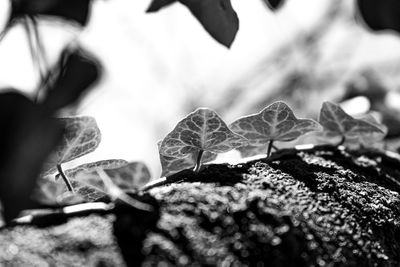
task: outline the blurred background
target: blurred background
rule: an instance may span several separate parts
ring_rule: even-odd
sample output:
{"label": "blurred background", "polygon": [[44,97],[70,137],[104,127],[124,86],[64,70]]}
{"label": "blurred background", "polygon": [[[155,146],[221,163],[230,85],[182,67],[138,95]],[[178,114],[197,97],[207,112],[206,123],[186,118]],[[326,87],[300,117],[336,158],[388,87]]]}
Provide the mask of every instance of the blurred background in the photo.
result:
{"label": "blurred background", "polygon": [[[268,9],[262,0],[231,0],[240,20],[240,29],[230,50],[214,41],[185,7],[177,3],[156,13],[145,14],[150,1],[112,0],[106,1],[94,1],[88,26],[84,30],[73,25],[40,19],[39,28],[49,65],[55,64],[63,48],[68,45],[79,44],[96,55],[103,65],[104,73],[99,83],[74,110],[74,114],[95,116],[102,133],[102,142],[96,151],[69,164],[74,165],[85,162],[115,158],[145,162],[149,166],[154,177],[159,177],[161,170],[156,144],[188,113],[199,107],[208,107],[216,110],[228,124],[240,116],[257,112],[274,101],[282,100],[288,103],[298,116],[317,119],[322,102],[327,100],[340,103],[350,114],[357,115],[372,110],[389,126],[389,137],[394,141],[400,134],[400,38],[393,32],[374,33],[369,31],[358,16],[354,1],[344,0],[318,0],[314,1],[288,0],[280,10],[274,13]],[[31,56],[26,33],[21,25],[15,25],[0,44],[0,87],[16,87],[28,95],[33,95],[39,84],[40,76]],[[1,0],[0,9],[6,11],[5,1]]]}

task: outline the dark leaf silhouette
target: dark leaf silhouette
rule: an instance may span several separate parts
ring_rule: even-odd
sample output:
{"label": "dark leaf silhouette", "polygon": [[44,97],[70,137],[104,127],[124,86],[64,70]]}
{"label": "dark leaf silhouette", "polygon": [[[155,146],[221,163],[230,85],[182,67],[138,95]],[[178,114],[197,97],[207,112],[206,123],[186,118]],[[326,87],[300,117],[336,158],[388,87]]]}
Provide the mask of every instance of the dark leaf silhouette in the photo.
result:
{"label": "dark leaf silhouette", "polygon": [[13,4],[12,11],[12,18],[17,18],[26,15],[33,15],[31,16],[39,15],[52,16],[79,23],[82,26],[86,25],[89,17],[91,0],[13,0],[12,3]]}
{"label": "dark leaf silhouette", "polygon": [[200,150],[208,152],[219,153],[227,152],[235,148],[248,144],[247,140],[241,136],[233,133],[218,115],[212,110],[205,108],[200,108],[188,115],[188,116],[178,123],[174,130],[165,137],[160,146],[160,153],[165,156],[177,158],[184,158],[188,155],[193,154],[197,154]]}
{"label": "dark leaf silhouette", "polygon": [[50,118],[45,109],[40,106],[33,103],[25,97],[17,93],[12,92],[0,94],[0,123],[1,127],[0,136],[0,199],[4,207],[4,216],[7,221],[15,217],[23,209],[28,208],[31,204],[30,197],[36,183],[36,180],[42,168],[42,164],[60,141],[63,134],[63,129],[59,124],[57,120]]}
{"label": "dark leaf silhouette", "polygon": [[383,0],[379,1],[373,0],[358,0],[358,6],[360,14],[367,25],[373,30],[379,31],[382,30],[392,30],[396,31],[400,33],[400,2],[396,0]]}
{"label": "dark leaf silhouette", "polygon": [[177,0],[153,0],[147,10],[147,12],[154,12],[158,11],[162,8],[167,6],[173,3],[177,2]]}
{"label": "dark leaf silhouette", "polygon": [[345,138],[359,138],[362,136],[368,136],[378,134],[384,134],[384,130],[379,127],[376,123],[372,123],[366,120],[360,119],[356,119],[344,112],[342,108],[338,105],[328,102],[324,102],[320,112],[319,123],[323,126],[324,130],[324,134],[329,137],[339,136]]}
{"label": "dark leaf silhouette", "polygon": [[101,68],[99,63],[93,56],[81,49],[69,50],[71,49],[66,49],[63,53],[60,59],[59,65],[54,72],[49,73],[47,80],[49,84],[45,84],[47,95],[44,103],[50,111],[54,111],[76,102],[81,96],[85,92],[92,87],[99,78],[101,74]]}
{"label": "dark leaf silhouette", "polygon": [[[236,36],[239,26],[239,20],[236,13],[233,8],[230,0],[179,0],[179,2],[186,6],[202,25],[207,32],[217,41],[227,47],[231,46]],[[151,4],[147,11],[152,12],[156,11],[177,1],[167,0],[154,0]]]}
{"label": "dark leaf silhouette", "polygon": [[272,10],[277,10],[283,5],[284,1],[285,0],[263,0],[266,5]]}

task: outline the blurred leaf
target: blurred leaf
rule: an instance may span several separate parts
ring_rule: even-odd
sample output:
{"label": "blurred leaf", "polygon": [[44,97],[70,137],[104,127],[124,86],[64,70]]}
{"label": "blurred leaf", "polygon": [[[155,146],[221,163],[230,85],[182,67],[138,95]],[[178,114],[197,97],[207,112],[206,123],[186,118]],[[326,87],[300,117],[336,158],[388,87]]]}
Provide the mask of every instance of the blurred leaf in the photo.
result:
{"label": "blurred leaf", "polygon": [[387,127],[376,120],[375,117],[370,114],[368,114],[358,119],[369,123],[375,126],[381,130],[383,132],[367,132],[359,136],[355,137],[349,137],[346,142],[353,143],[357,143],[361,144],[365,146],[369,146],[374,145],[378,143],[383,140],[386,135],[388,131]]}
{"label": "blurred leaf", "polygon": [[[239,28],[239,20],[236,13],[233,8],[230,0],[177,0],[181,3],[186,6],[202,25],[207,32],[218,42],[229,48],[232,44]],[[177,1],[171,0],[153,0],[147,12],[154,12]]]}
{"label": "blurred leaf", "polygon": [[124,190],[138,190],[151,180],[151,176],[150,172],[148,168],[144,163],[140,162],[132,162],[125,165],[117,168],[104,170],[105,172],[111,179],[115,185]]}
{"label": "blurred leaf", "polygon": [[274,11],[277,10],[282,7],[282,6],[284,2],[284,0],[263,0],[264,2],[270,9]]}
{"label": "blurred leaf", "polygon": [[[65,170],[64,172],[67,177],[72,179],[76,179],[80,174],[94,171],[98,168],[105,169],[103,170],[117,168],[124,165],[126,165],[129,163],[125,160],[119,159],[112,159],[108,160],[104,160],[90,163],[83,164],[79,166],[72,169]],[[60,174],[56,174],[56,179],[60,179]]]}
{"label": "blurred leaf", "polygon": [[[44,104],[51,111],[60,109],[77,101],[83,93],[89,89],[99,78],[101,74],[101,70],[100,63],[91,55],[81,49],[77,49],[73,51],[66,49],[61,56],[58,68],[56,70],[57,77],[52,77],[56,73],[50,73],[48,79],[50,84],[46,84],[50,88],[46,88],[48,91]],[[55,78],[54,82],[50,80]]]}
{"label": "blurred leaf", "polygon": [[82,26],[86,26],[89,17],[91,0],[13,0],[12,18],[17,18],[26,15],[40,15],[53,16],[61,18],[67,20],[74,21],[78,23]]}
{"label": "blurred leaf", "polygon": [[177,0],[153,0],[148,8],[146,12],[154,12],[158,11],[162,8],[167,6],[173,3],[177,2]]}
{"label": "blurred leaf", "polygon": [[265,154],[267,152],[268,146],[266,143],[265,145],[261,146],[245,146],[237,148],[238,152],[239,151],[242,158]]}
{"label": "blurred leaf", "polygon": [[365,22],[371,29],[376,31],[385,30],[392,30],[396,31],[400,33],[400,2],[397,0],[382,0],[378,1],[374,0],[358,0],[358,5],[359,11],[362,17]]}
{"label": "blurred leaf", "polygon": [[160,146],[160,154],[170,157],[177,158],[186,158],[188,155],[193,154],[197,155],[201,151],[217,153],[222,153],[227,152],[237,147],[242,146],[247,144],[247,140],[241,136],[233,133],[218,115],[212,110],[205,108],[200,108],[188,115],[188,116],[178,123],[174,130],[165,137]]}
{"label": "blurred leaf", "polygon": [[234,132],[248,139],[251,146],[266,146],[271,141],[292,141],[309,132],[320,130],[320,125],[313,120],[307,119],[297,119],[291,109],[283,102],[275,102],[256,114],[247,116],[240,118],[231,124],[230,127]]}
{"label": "blurred leaf", "polygon": [[349,138],[359,138],[362,136],[368,136],[376,134],[384,134],[384,131],[376,125],[365,120],[360,119],[356,119],[344,112],[342,108],[338,105],[334,104],[330,102],[324,102],[320,113],[319,122],[323,126],[325,135],[331,137],[335,136],[339,136]]}
{"label": "blurred leaf", "polygon": [[236,13],[233,8],[230,0],[180,0],[180,2],[189,8],[192,13],[199,21],[208,33],[217,41],[225,46],[229,48],[232,44],[236,36],[237,32],[239,28],[239,20]]}
{"label": "blurred leaf", "polygon": [[87,154],[95,150],[98,146],[101,140],[101,134],[96,122],[94,118],[86,116],[82,116],[80,117],[71,117],[58,119],[63,126],[64,130],[65,131],[61,142],[46,164],[48,166],[46,170],[51,169],[55,166],[72,160]]}
{"label": "blurred leaf", "polygon": [[0,94],[0,123],[1,127],[0,136],[0,199],[4,207],[4,216],[7,221],[17,216],[22,209],[30,208],[31,202],[30,196],[33,191],[38,176],[42,168],[43,163],[53,150],[61,139],[63,131],[57,120],[50,118],[49,114],[39,105],[33,103],[25,97],[17,93],[12,92],[8,93]]}
{"label": "blurred leaf", "polygon": [[[162,170],[161,176],[167,177],[185,169],[194,168],[196,164],[196,161],[195,154],[190,154],[183,158],[177,158],[161,155],[163,154],[159,153],[162,169]],[[205,152],[202,158],[201,163],[204,163],[212,161],[216,159],[217,158],[217,154],[209,152]],[[160,151],[161,142],[162,141],[158,142],[158,148]]]}

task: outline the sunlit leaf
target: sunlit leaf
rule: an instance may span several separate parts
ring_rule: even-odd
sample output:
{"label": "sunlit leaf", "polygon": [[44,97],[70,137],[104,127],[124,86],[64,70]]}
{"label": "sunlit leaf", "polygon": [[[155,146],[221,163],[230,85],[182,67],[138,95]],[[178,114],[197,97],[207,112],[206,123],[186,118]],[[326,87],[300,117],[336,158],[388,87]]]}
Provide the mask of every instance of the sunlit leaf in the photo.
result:
{"label": "sunlit leaf", "polygon": [[[129,163],[125,160],[119,159],[113,159],[109,160],[105,160],[94,162],[83,164],[79,166],[72,169],[65,170],[64,172],[68,178],[75,179],[81,174],[82,174],[95,171],[98,168],[105,169],[103,170],[117,168],[128,164]],[[56,177],[57,179],[60,178],[60,174],[57,174]]]}
{"label": "sunlit leaf", "polygon": [[74,21],[78,23],[83,26],[86,25],[89,16],[91,0],[24,0],[13,0],[12,18],[16,18],[27,15],[41,15],[57,17],[66,20]]}
{"label": "sunlit leaf", "polygon": [[248,144],[247,140],[241,136],[233,133],[218,115],[212,110],[205,108],[200,108],[188,115],[188,116],[178,123],[174,130],[165,137],[160,146],[160,154],[170,157],[177,158],[185,158],[189,155],[196,154],[201,150],[216,153],[222,153],[227,152],[235,148]]}
{"label": "sunlit leaf", "polygon": [[266,5],[272,10],[276,10],[280,8],[283,5],[284,1],[285,0],[263,0]]}
{"label": "sunlit leaf", "polygon": [[51,118],[51,114],[47,114],[41,106],[33,103],[25,97],[17,93],[11,92],[9,93],[0,94],[0,192],[0,197],[4,210],[4,216],[7,221],[16,217],[22,209],[29,208],[32,203],[30,197],[35,185],[44,161],[56,146],[61,138],[63,129],[56,120]]}
{"label": "sunlit leaf", "polygon": [[323,127],[325,134],[330,137],[337,136],[349,138],[359,138],[362,136],[369,136],[372,134],[384,134],[384,131],[376,125],[365,120],[360,119],[356,119],[344,112],[342,108],[338,105],[334,104],[330,102],[324,102],[320,113],[319,120],[320,123]]}
{"label": "sunlit leaf", "polygon": [[94,56],[80,48],[78,49],[69,49],[69,48],[65,50],[64,49],[57,67],[52,70],[48,75],[47,82],[44,86],[47,91],[47,94],[43,104],[50,110],[57,110],[74,103],[86,92],[94,85],[101,75],[101,65]]}
{"label": "sunlit leaf", "polygon": [[[161,176],[165,176],[166,177],[174,174],[180,171],[187,169],[192,169],[195,167],[196,163],[196,158],[194,154],[187,155],[186,157],[182,158],[178,158],[166,156],[159,154],[162,168],[162,171]],[[201,163],[206,163],[214,160],[217,158],[217,154],[209,152],[205,152],[202,158]],[[161,140],[158,144],[158,148],[160,149],[161,144]]]}
{"label": "sunlit leaf", "polygon": [[[186,6],[202,25],[207,32],[217,41],[227,47],[231,46],[236,36],[239,26],[239,20],[236,13],[233,8],[230,0],[177,0],[181,3]],[[154,12],[177,1],[169,0],[153,0],[147,11],[150,12]]]}
{"label": "sunlit leaf", "polygon": [[382,30],[392,30],[396,31],[400,34],[400,2],[396,0],[385,0],[381,1],[367,0],[358,0],[358,5],[359,11],[363,19],[368,26],[373,30],[379,31]]}
{"label": "sunlit leaf", "polygon": [[67,162],[87,154],[95,150],[98,146],[101,140],[101,136],[100,131],[94,118],[86,116],[79,117],[74,117],[62,118],[58,120],[64,125],[65,133],[61,143],[53,154],[47,165],[53,166]]}
{"label": "sunlit leaf", "polygon": [[231,124],[230,127],[236,133],[248,139],[251,146],[264,146],[271,141],[292,141],[307,133],[320,130],[320,125],[313,120],[307,119],[297,119],[291,109],[283,102],[275,102],[258,113],[240,118]]}
{"label": "sunlit leaf", "polygon": [[132,162],[125,165],[117,168],[111,169],[104,169],[105,172],[110,178],[115,185],[124,190],[137,190],[144,186],[144,185],[150,181],[151,177],[150,172],[148,168],[144,163],[140,162]]}

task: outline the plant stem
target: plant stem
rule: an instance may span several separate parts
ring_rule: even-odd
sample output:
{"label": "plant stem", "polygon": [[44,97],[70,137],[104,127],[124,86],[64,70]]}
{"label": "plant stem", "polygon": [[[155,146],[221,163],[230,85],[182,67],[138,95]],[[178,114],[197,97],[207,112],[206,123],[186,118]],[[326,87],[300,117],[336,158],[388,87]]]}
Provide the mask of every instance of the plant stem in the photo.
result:
{"label": "plant stem", "polygon": [[70,192],[74,192],[73,186],[72,185],[70,181],[66,175],[65,174],[61,166],[61,164],[57,164],[57,169],[59,173],[67,187]]}
{"label": "plant stem", "polygon": [[346,140],[346,137],[343,135],[340,141],[337,145],[337,147],[343,145]]}
{"label": "plant stem", "polygon": [[275,141],[271,140],[270,139],[268,146],[267,153],[267,157],[270,157],[273,146],[273,142]]}
{"label": "plant stem", "polygon": [[201,162],[204,151],[205,150],[199,150],[199,151],[196,162],[195,169],[194,167],[194,172],[198,173],[200,170],[201,166]]}

